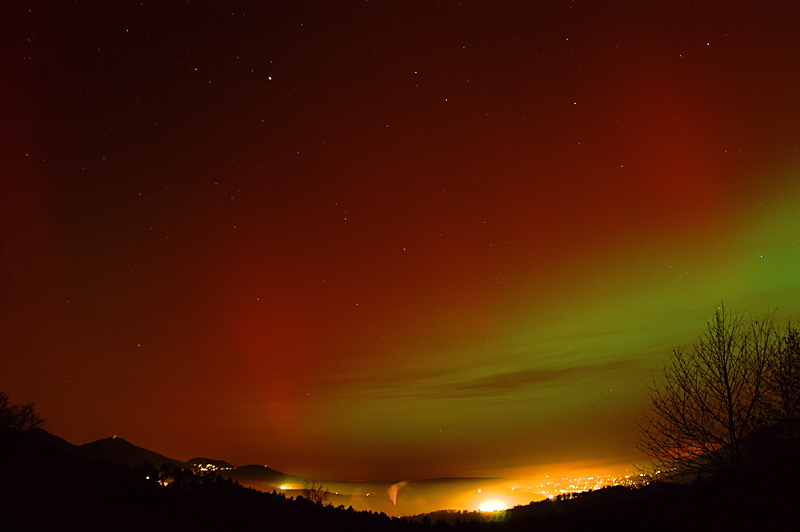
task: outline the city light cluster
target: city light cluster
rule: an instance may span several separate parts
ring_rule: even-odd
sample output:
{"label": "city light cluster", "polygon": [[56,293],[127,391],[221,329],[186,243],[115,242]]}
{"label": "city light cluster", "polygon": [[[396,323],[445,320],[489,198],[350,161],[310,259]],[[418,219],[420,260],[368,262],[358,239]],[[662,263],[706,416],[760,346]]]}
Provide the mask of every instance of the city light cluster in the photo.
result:
{"label": "city light cluster", "polygon": [[622,486],[631,487],[640,486],[650,481],[650,475],[641,472],[642,474],[618,476],[620,475],[596,475],[584,477],[563,477],[551,480],[549,476],[542,482],[528,488],[540,493],[546,497],[552,499],[559,496],[575,495],[584,492],[592,491],[613,486]]}

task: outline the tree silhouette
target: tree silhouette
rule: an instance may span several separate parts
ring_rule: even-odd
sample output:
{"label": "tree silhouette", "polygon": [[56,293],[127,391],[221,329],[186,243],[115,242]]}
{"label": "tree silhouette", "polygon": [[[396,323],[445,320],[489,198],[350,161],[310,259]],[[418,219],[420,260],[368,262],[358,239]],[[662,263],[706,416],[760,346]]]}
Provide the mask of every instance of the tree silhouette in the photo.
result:
{"label": "tree silhouette", "polygon": [[797,324],[789,322],[785,331],[781,338],[779,347],[767,377],[767,408],[770,421],[778,426],[783,436],[790,440],[796,438],[800,429],[800,331]]}
{"label": "tree silhouette", "polygon": [[745,461],[748,449],[765,422],[765,394],[769,372],[781,343],[770,314],[762,320],[751,319],[746,321],[741,315],[727,313],[721,302],[706,329],[690,349],[675,347],[665,366],[663,383],[653,382],[651,389],[651,411],[640,425],[640,448],[653,458],[660,469],[676,476],[738,471]]}
{"label": "tree silhouette", "polygon": [[322,505],[327,501],[329,494],[326,487],[316,481],[310,480],[306,480],[303,485],[303,493],[305,498],[315,504]]}
{"label": "tree silhouette", "polygon": [[37,415],[35,412],[33,403],[21,404],[12,403],[7,393],[0,391],[0,426],[4,426],[16,431],[26,431],[43,425],[45,420]]}

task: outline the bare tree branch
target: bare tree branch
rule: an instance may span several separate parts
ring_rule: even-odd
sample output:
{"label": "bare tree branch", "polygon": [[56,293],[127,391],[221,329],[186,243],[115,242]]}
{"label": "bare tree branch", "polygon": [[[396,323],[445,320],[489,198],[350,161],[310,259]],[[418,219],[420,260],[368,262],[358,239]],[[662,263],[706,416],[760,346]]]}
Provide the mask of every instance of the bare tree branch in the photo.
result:
{"label": "bare tree branch", "polygon": [[303,485],[303,491],[304,497],[315,504],[322,505],[326,502],[329,496],[329,493],[327,489],[322,483],[311,480],[306,480]]}
{"label": "bare tree branch", "polygon": [[21,404],[12,403],[5,392],[0,391],[0,426],[5,426],[13,430],[22,431],[26,431],[43,425],[45,420],[37,415],[35,412],[33,403]]}
{"label": "bare tree branch", "polygon": [[639,424],[640,448],[655,460],[656,466],[677,476],[700,475],[727,470],[738,471],[747,458],[747,453],[757,433],[763,428],[766,408],[766,383],[781,343],[771,314],[762,320],[745,320],[741,315],[729,314],[721,303],[703,333],[690,349],[675,347],[664,367],[664,377],[661,383],[654,380],[650,388],[651,410]]}

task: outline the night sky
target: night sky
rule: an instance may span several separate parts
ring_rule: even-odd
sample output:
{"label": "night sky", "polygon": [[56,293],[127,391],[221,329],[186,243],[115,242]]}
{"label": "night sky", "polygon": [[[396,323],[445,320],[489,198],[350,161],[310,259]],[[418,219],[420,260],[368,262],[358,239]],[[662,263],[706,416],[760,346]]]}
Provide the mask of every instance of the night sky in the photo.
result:
{"label": "night sky", "polygon": [[800,314],[800,4],[796,2],[653,2],[643,1],[437,2],[215,2],[150,0],[142,2],[12,2],[1,8],[0,125],[0,386],[17,402],[35,402],[50,431],[78,444],[114,435],[181,460],[200,455],[322,478],[395,480],[468,475],[525,475],[586,468],[608,471],[640,462],[635,421],[647,410],[647,386],[674,345],[691,342],[721,299],[732,310],[759,314],[776,309],[780,320]]}

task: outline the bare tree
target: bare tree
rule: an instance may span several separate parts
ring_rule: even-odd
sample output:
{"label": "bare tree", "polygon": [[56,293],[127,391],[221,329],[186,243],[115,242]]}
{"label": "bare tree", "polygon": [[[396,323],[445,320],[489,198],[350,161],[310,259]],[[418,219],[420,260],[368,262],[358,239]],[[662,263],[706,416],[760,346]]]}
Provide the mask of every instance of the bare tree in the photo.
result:
{"label": "bare tree", "polygon": [[790,321],[781,337],[780,345],[767,378],[767,393],[768,399],[766,403],[770,421],[777,426],[782,436],[790,440],[796,438],[800,429],[800,324],[794,324]]}
{"label": "bare tree", "polygon": [[17,431],[26,431],[40,426],[44,424],[45,420],[37,415],[35,412],[33,403],[21,404],[12,403],[5,392],[0,391],[0,426],[4,426]]}
{"label": "bare tree", "polygon": [[651,411],[640,425],[640,448],[654,459],[657,467],[676,476],[739,470],[743,464],[747,451],[755,436],[764,425],[764,398],[767,375],[779,345],[779,339],[770,314],[763,320],[751,319],[747,321],[740,315],[727,313],[721,303],[717,308],[714,317],[707,322],[707,329],[690,348],[676,347],[664,367],[664,378],[661,383],[654,381],[651,387]]}
{"label": "bare tree", "polygon": [[303,486],[303,491],[304,497],[315,504],[322,505],[326,502],[329,496],[329,493],[326,487],[320,482],[312,480],[305,480]]}

